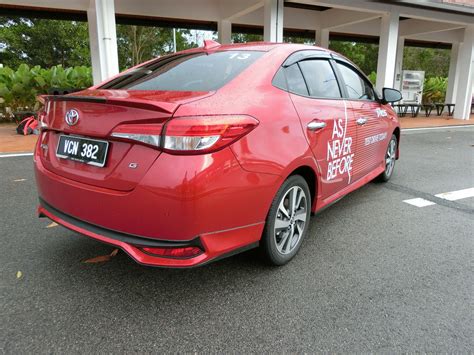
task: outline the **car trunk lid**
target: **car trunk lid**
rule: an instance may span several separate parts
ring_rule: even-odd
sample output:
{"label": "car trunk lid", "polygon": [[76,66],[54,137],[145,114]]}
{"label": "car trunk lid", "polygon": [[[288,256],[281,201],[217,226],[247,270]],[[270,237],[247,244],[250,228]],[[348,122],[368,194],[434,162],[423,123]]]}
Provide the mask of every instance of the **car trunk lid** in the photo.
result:
{"label": "car trunk lid", "polygon": [[[41,133],[38,149],[38,153],[46,169],[66,178],[83,183],[105,188],[122,191],[129,191],[134,188],[161,153],[158,149],[145,145],[139,142],[126,141],[110,136],[116,127],[131,124],[144,124],[153,126],[155,131],[159,133],[164,123],[171,118],[174,112],[181,104],[209,96],[211,92],[132,91],[121,90],[86,90],[73,95],[44,97],[46,114],[43,120],[44,124],[47,128]],[[81,138],[108,141],[108,148],[104,166],[100,167],[87,164],[83,162],[58,157],[56,153],[58,148],[59,140],[62,135]],[[66,114],[73,109],[78,115],[77,122],[66,122]]]}

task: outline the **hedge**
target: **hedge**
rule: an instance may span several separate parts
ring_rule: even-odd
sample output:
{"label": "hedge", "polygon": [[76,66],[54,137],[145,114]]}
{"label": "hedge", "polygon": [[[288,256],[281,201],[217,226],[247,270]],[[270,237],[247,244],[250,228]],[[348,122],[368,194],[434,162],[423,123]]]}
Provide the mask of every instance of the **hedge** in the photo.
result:
{"label": "hedge", "polygon": [[92,71],[90,67],[80,66],[64,68],[60,65],[45,69],[39,66],[35,66],[31,68],[25,64],[21,64],[16,71],[9,67],[0,67],[0,115],[5,119],[13,119],[13,112],[22,111],[34,110],[36,105],[36,96],[42,94],[48,94],[52,89],[57,88],[72,90],[77,90],[82,88],[86,88],[92,85]]}

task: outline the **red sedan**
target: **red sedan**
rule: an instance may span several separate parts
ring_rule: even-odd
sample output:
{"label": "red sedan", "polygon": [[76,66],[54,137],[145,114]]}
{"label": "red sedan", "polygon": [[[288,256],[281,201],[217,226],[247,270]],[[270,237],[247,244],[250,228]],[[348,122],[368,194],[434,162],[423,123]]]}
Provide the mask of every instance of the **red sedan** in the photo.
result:
{"label": "red sedan", "polygon": [[133,68],[95,87],[67,96],[45,96],[45,108],[40,117],[41,132],[35,152],[35,170],[40,202],[38,213],[72,230],[120,248],[141,264],[168,267],[189,267],[202,264],[258,246],[267,260],[276,265],[283,265],[294,257],[308,233],[311,215],[375,178],[386,181],[391,177],[398,154],[400,131],[397,116],[388,103],[402,99],[398,91],[386,88],[381,96],[362,72],[345,58],[326,49],[303,45],[260,43],[225,45],[206,40],[205,46],[155,59]]}

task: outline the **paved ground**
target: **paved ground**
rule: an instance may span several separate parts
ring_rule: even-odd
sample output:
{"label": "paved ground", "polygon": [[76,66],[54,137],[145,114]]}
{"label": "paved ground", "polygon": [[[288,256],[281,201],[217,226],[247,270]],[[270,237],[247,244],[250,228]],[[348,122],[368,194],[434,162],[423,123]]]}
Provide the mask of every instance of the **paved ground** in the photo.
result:
{"label": "paved ground", "polygon": [[[262,265],[253,251],[193,270],[168,270],[140,267],[121,252],[108,263],[86,265],[82,260],[109,253],[113,249],[59,227],[46,228],[49,222],[34,217],[36,200],[31,157],[0,158],[0,264],[0,353],[141,352],[310,352],[319,351],[342,352],[471,352],[474,347],[473,290],[474,212],[473,197],[451,202],[432,196],[439,193],[474,187],[474,128],[405,133],[402,138],[402,159],[397,164],[394,179],[388,184],[371,183],[312,219],[311,237],[306,240],[297,258],[285,267],[273,268]],[[402,202],[419,196],[437,204],[420,208]]]}
{"label": "paved ground", "polygon": [[37,139],[37,135],[32,135],[24,136],[17,134],[16,129],[17,124],[7,123],[0,123],[0,155],[3,153],[28,152],[32,152]]}
{"label": "paved ground", "polygon": [[416,117],[411,117],[410,113],[404,117],[400,117],[400,123],[402,128],[420,128],[446,126],[469,125],[474,125],[474,115],[471,115],[469,120],[463,120],[455,119],[454,120],[452,116],[448,116],[446,112],[441,116],[436,116],[436,114],[433,114],[429,117],[425,117],[424,113],[423,113]]}

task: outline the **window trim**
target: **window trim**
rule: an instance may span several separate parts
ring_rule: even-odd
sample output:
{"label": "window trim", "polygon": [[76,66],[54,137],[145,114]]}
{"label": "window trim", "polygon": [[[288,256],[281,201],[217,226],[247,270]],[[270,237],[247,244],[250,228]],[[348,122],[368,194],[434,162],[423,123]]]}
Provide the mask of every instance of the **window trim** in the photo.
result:
{"label": "window trim", "polygon": [[[354,101],[375,102],[380,103],[380,99],[377,92],[372,84],[368,79],[364,73],[355,66],[345,60],[342,60],[339,56],[335,59],[332,59],[331,62],[333,62],[333,67],[337,73],[338,80],[343,84],[344,98],[347,100]],[[372,90],[374,94],[374,99],[366,99],[350,98],[347,89],[346,84],[337,64],[342,65],[348,68],[353,70],[357,75],[359,75],[365,83],[369,85]]]}
{"label": "window trim", "polygon": [[[341,86],[338,74],[335,70],[331,62],[333,60],[328,56],[326,57],[312,57],[310,58],[306,57],[302,60],[295,62],[290,65],[286,66],[280,66],[273,76],[272,81],[272,85],[276,88],[287,92],[291,94],[311,99],[328,100],[343,100],[345,99],[343,90]],[[328,61],[332,69],[335,76],[338,87],[341,95],[341,97],[318,97],[309,95],[309,89],[306,79],[299,65],[299,61],[306,61],[307,60],[324,60]],[[291,91],[288,84],[288,80],[286,70],[293,65],[297,66],[304,81],[308,94],[308,95],[305,95]],[[277,76],[277,73],[282,69],[285,82],[285,88],[275,85],[274,81]]]}
{"label": "window trim", "polygon": [[[297,62],[298,66],[300,70],[306,85],[309,96],[308,97],[316,99],[340,99],[338,100],[344,99],[344,95],[339,82],[338,77],[332,65],[331,64],[331,59],[329,58],[321,58],[323,57],[317,58],[312,57],[310,58],[305,58]],[[330,67],[333,72],[339,91],[340,97],[324,97],[314,96],[310,95],[310,90],[305,76],[303,71],[300,66],[299,63],[305,61],[327,61]]]}
{"label": "window trim", "polygon": [[[380,95],[368,78],[360,69],[348,60],[340,55],[322,50],[303,49],[291,53],[283,62],[274,75],[272,79],[272,86],[292,94],[311,99],[338,100],[344,100],[382,103]],[[305,60],[327,60],[331,66],[335,75],[338,86],[341,94],[341,98],[332,98],[309,96],[304,95],[290,91],[285,69],[300,62]],[[365,99],[358,99],[350,98],[348,94],[345,82],[337,65],[338,63],[345,66],[355,71],[374,92],[375,100]],[[279,70],[283,70],[283,74],[285,79],[286,88],[282,88],[274,84],[274,80]],[[298,64],[298,67],[304,80],[309,95],[309,89],[302,71]]]}

